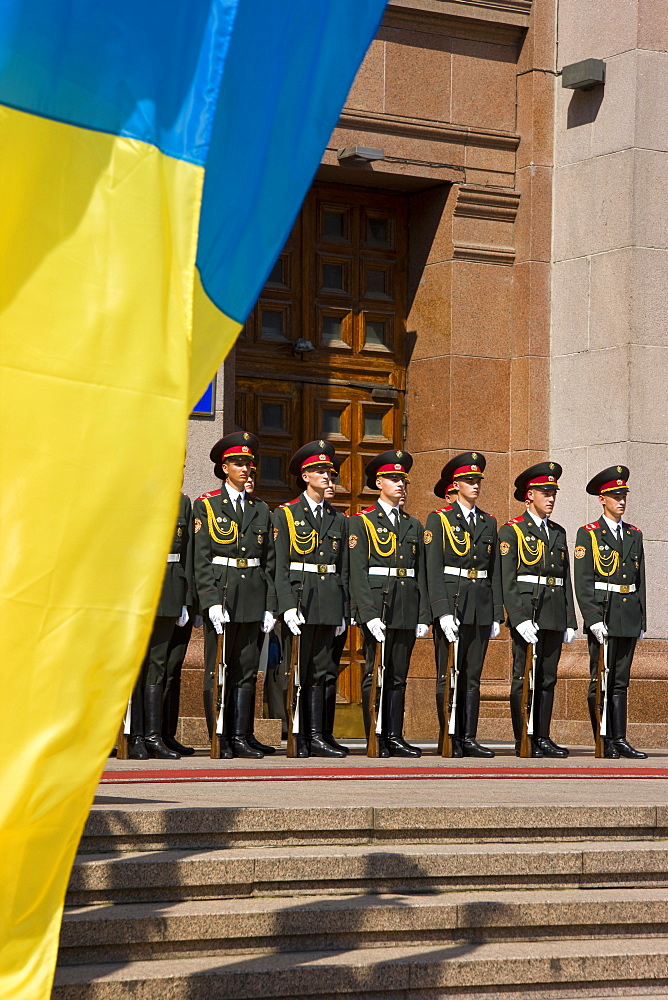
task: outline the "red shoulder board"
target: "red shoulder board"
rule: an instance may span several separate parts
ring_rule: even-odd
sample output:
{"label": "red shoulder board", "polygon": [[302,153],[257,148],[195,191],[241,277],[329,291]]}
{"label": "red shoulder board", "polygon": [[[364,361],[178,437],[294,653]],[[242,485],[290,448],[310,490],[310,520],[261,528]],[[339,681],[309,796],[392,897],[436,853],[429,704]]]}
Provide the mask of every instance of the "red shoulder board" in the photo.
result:
{"label": "red shoulder board", "polygon": [[640,532],[640,529],[635,526],[625,522],[627,528],[636,531]]}
{"label": "red shoulder board", "polygon": [[279,509],[283,509],[287,507],[295,504],[299,502],[300,498],[298,497],[284,504],[279,505]]}
{"label": "red shoulder board", "polygon": [[591,531],[595,529],[600,527],[600,523],[599,521],[595,521],[584,525],[584,529],[588,531]]}
{"label": "red shoulder board", "polygon": [[375,510],[375,504],[363,509],[360,513],[367,513],[371,512]]}
{"label": "red shoulder board", "polygon": [[349,518],[351,517],[350,513],[346,512],[342,512],[344,517]]}
{"label": "red shoulder board", "polygon": [[198,499],[204,499],[220,495],[222,490],[218,489],[218,490],[207,492],[202,494]]}
{"label": "red shoulder board", "polygon": [[446,507],[432,511],[432,513],[444,513],[449,511],[453,509],[451,505],[446,506]]}
{"label": "red shoulder board", "polygon": [[523,521],[523,517],[522,515],[505,522],[507,525],[511,525],[519,523]]}

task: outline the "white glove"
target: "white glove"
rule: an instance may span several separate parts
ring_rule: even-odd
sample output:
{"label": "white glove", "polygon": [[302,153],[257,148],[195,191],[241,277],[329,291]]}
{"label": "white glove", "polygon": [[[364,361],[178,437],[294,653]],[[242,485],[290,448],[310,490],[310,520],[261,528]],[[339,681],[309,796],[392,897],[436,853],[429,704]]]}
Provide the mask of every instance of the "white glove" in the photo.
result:
{"label": "white glove", "polygon": [[263,617],[261,628],[263,633],[267,633],[271,631],[275,626],[276,620],[273,614],[269,611],[265,611]]}
{"label": "white glove", "polygon": [[295,608],[286,611],[283,617],[286,625],[294,635],[300,635],[301,633],[299,626],[305,623],[305,617]]}
{"label": "white glove", "polygon": [[345,617],[342,620],[340,625],[336,627],[335,632],[335,638],[343,634],[347,627],[347,623]]}
{"label": "white glove", "polygon": [[599,644],[602,644],[604,639],[609,634],[606,625],[601,621],[590,626],[590,631],[594,636]]}
{"label": "white glove", "polygon": [[490,639],[494,639],[498,637],[500,633],[500,625],[498,622],[494,621],[491,626],[490,633]]}
{"label": "white glove", "polygon": [[525,620],[516,627],[516,630],[523,639],[528,643],[533,644],[537,641],[539,629],[531,620]]}
{"label": "white glove", "polygon": [[563,644],[569,644],[573,642],[575,635],[575,630],[569,627],[564,633],[563,638]]}
{"label": "white glove", "polygon": [[356,622],[354,618],[350,618],[349,624],[353,627],[356,625]]}
{"label": "white glove", "polygon": [[425,624],[417,624],[415,632],[417,639],[422,639],[428,634],[429,626]]}
{"label": "white glove", "polygon": [[189,619],[189,615],[188,608],[183,605],[180,617],[177,620],[176,624],[178,627],[182,627],[186,625]]}
{"label": "white glove", "polygon": [[378,617],[371,620],[366,623],[367,627],[377,642],[384,642],[386,626]]}
{"label": "white glove", "polygon": [[454,642],[458,636],[458,626],[459,622],[451,615],[447,614],[440,617],[439,622],[442,629],[448,642]]}
{"label": "white glove", "polygon": [[203,619],[201,615],[195,615],[194,619],[194,623],[193,623],[195,628],[202,628],[203,624]]}
{"label": "white glove", "polygon": [[645,632],[643,631],[641,631],[639,636],[638,638],[638,642],[642,642],[643,641],[645,636]]}
{"label": "white glove", "polygon": [[223,630],[223,625],[229,622],[230,619],[228,611],[223,609],[222,605],[213,605],[208,610],[209,617],[217,634],[221,634]]}

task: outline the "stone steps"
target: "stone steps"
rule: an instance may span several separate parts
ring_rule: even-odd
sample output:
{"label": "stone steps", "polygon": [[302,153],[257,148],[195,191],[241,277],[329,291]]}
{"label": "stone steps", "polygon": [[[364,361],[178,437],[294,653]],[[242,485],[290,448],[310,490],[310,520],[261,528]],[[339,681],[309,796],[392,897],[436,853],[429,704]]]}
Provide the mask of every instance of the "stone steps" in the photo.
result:
{"label": "stone steps", "polygon": [[271,894],[424,892],[438,890],[570,887],[668,886],[668,842],[642,841],[609,844],[598,841],[528,843],[346,845],[272,848],[260,847],[230,850],[138,852],[115,855],[79,856],[75,862],[66,901],[70,905],[255,896]]}
{"label": "stone steps", "polygon": [[[544,841],[668,839],[668,806],[583,805],[553,805],[445,807],[391,806],[337,808],[316,806],[309,808],[214,807],[123,809],[96,809],[90,814],[79,847],[79,854],[107,852],[150,851],[291,845],[362,844],[397,842],[430,843],[530,842]],[[289,801],[290,789],[286,786],[285,797]]]}
{"label": "stone steps", "polygon": [[346,951],[402,945],[413,946],[440,944],[527,941],[582,938],[594,939],[668,937],[668,895],[664,889],[586,890],[571,892],[560,890],[463,892],[399,895],[312,896],[298,899],[282,897],[90,906],[66,909],[61,936],[60,965],[114,963],[218,955],[313,951]]}
{"label": "stone steps", "polygon": [[531,942],[447,942],[334,951],[309,951],[247,956],[231,954],[59,968],[52,1000],[157,1000],[231,1000],[289,997],[301,1000],[337,1000],[344,996],[374,1000],[396,997],[401,1000],[435,1000],[455,996],[529,996],[533,998],[607,996],[622,991],[631,995],[666,992],[668,988],[668,938],[577,939]]}

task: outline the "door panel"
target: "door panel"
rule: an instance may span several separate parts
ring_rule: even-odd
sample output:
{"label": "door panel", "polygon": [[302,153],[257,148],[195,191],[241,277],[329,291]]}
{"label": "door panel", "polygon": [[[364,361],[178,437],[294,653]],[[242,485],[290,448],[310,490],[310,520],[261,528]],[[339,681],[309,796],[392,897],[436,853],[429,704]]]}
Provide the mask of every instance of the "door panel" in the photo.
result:
{"label": "door panel", "polygon": [[[377,492],[365,488],[364,465],[380,451],[402,445],[405,379],[405,307],[407,220],[405,196],[334,185],[313,184],[298,219],[236,346],[236,418],[238,426],[256,433],[262,442],[257,492],[272,508],[293,498],[302,487],[288,472],[289,456],[305,441],[322,438],[332,441],[342,465],[333,504],[344,513],[354,513],[373,502]],[[361,640],[359,628],[352,628],[342,660],[344,667],[339,679],[339,701],[360,704]]]}

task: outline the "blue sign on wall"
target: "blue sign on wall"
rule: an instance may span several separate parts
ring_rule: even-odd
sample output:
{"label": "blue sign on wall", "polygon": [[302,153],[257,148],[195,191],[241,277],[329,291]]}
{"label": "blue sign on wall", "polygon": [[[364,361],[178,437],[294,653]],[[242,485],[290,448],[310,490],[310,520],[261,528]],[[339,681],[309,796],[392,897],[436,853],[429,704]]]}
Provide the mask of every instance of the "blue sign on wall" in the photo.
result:
{"label": "blue sign on wall", "polygon": [[207,388],[199,401],[195,405],[192,412],[192,416],[203,417],[211,417],[215,416],[215,387],[216,379],[214,378]]}

